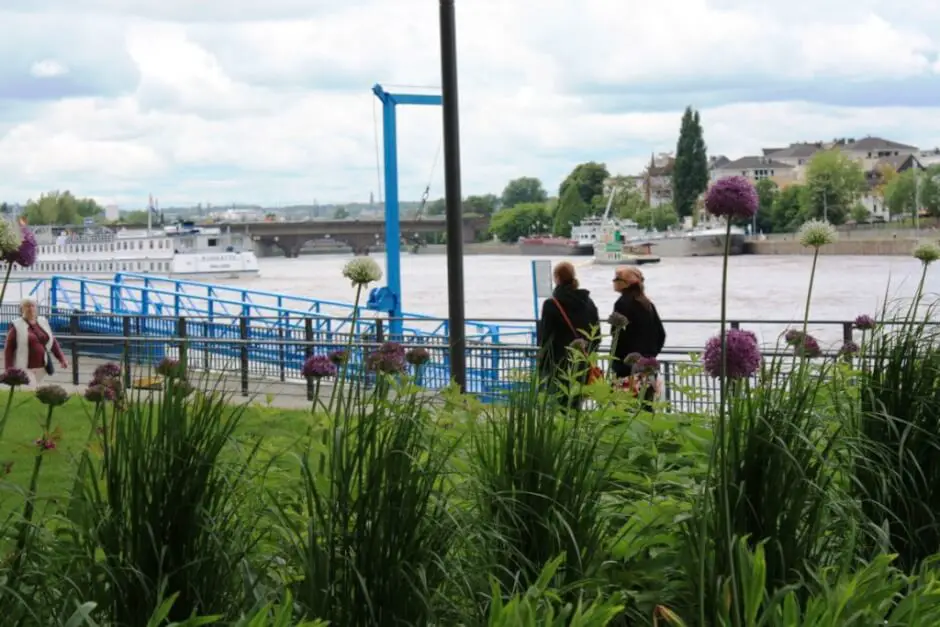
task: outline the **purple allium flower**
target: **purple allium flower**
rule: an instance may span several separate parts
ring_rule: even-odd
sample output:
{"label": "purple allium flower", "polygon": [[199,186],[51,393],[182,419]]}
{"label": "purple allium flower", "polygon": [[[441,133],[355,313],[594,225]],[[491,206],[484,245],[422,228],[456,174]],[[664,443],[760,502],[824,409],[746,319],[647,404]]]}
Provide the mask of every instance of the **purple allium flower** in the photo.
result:
{"label": "purple allium flower", "polygon": [[705,200],[705,207],[708,212],[715,216],[733,218],[750,218],[756,214],[759,204],[758,194],[753,184],[746,178],[742,176],[733,176],[720,179],[708,190]]}
{"label": "purple allium flower", "polygon": [[93,373],[93,383],[100,383],[107,379],[119,379],[121,374],[121,370],[120,366],[112,362],[109,362],[98,366]]}
{"label": "purple allium flower", "polygon": [[861,314],[855,318],[854,323],[854,327],[859,330],[871,330],[875,329],[876,325],[876,321],[870,316],[865,314]]}
{"label": "purple allium flower", "polygon": [[156,373],[167,378],[174,378],[182,376],[183,372],[179,361],[171,358],[163,358],[157,365],[155,369]]}
{"label": "purple allium flower", "polygon": [[618,312],[612,312],[608,318],[608,324],[611,326],[612,330],[620,330],[624,329],[628,325],[629,321],[627,317],[622,314]]}
{"label": "purple allium flower", "polygon": [[36,391],[36,398],[43,404],[53,407],[61,405],[68,401],[69,395],[65,389],[57,385],[48,385],[40,387]]}
{"label": "purple allium flower", "polygon": [[640,357],[633,365],[632,371],[634,374],[651,375],[658,373],[660,369],[660,365],[657,359],[649,357]]}
{"label": "purple allium flower", "polygon": [[328,356],[324,355],[313,355],[304,362],[302,369],[302,374],[305,378],[320,379],[336,375],[337,371],[337,366],[332,362]]}
{"label": "purple allium flower", "polygon": [[406,356],[406,361],[414,366],[419,367],[426,363],[430,360],[430,353],[426,348],[420,347],[416,347],[407,351]]}
{"label": "purple allium flower", "polygon": [[348,353],[344,350],[334,350],[329,353],[328,356],[329,359],[334,365],[339,366],[345,364],[348,360]]}
{"label": "purple allium flower", "polygon": [[38,249],[36,240],[32,230],[26,227],[21,227],[22,240],[18,249],[3,256],[3,260],[9,263],[14,263],[24,268],[31,267],[36,261]]}
{"label": "purple allium flower", "polygon": [[404,372],[406,369],[406,363],[405,350],[400,344],[393,342],[386,342],[376,351],[370,354],[366,360],[366,368],[370,371],[387,374],[395,374]]}
{"label": "purple allium flower", "polygon": [[643,358],[640,353],[632,352],[625,356],[624,361],[623,359],[624,364],[628,366],[632,366],[636,364],[639,360]]}
{"label": "purple allium flower", "polygon": [[854,355],[858,353],[860,349],[856,343],[852,341],[846,341],[840,349],[839,354],[842,356],[847,356]]}
{"label": "purple allium flower", "polygon": [[105,384],[93,382],[86,390],[84,396],[86,400],[97,404],[114,401],[117,397],[114,389]]}
{"label": "purple allium flower", "polygon": [[808,334],[802,337],[802,341],[794,345],[794,350],[797,355],[806,358],[814,358],[822,355],[822,351],[818,342],[815,338]]}
{"label": "purple allium flower", "polygon": [[0,377],[0,382],[10,387],[15,387],[27,385],[31,382],[28,373],[22,369],[12,368],[5,371]]}
{"label": "purple allium flower", "polygon": [[[729,329],[726,333],[726,342],[727,376],[731,379],[743,379],[751,377],[761,366],[761,354],[756,336],[753,332],[739,329]],[[721,376],[722,370],[722,359],[721,336],[715,336],[706,342],[703,358],[705,372],[715,378]]]}
{"label": "purple allium flower", "polygon": [[35,444],[39,449],[43,451],[53,450],[57,447],[55,440],[45,436],[35,439]]}
{"label": "purple allium flower", "polygon": [[795,346],[799,344],[804,336],[804,334],[802,331],[794,329],[790,329],[786,331],[784,336],[786,344],[791,346]]}

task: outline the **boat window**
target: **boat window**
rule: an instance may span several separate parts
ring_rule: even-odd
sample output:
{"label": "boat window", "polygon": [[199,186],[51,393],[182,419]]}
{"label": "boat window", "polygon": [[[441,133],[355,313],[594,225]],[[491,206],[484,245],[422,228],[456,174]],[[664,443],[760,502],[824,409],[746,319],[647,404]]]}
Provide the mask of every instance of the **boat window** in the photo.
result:
{"label": "boat window", "polygon": [[143,241],[138,241],[138,250],[142,250],[143,248]]}
{"label": "boat window", "polygon": [[208,246],[210,247],[214,247],[218,245],[218,239],[216,238],[209,238],[208,241]]}

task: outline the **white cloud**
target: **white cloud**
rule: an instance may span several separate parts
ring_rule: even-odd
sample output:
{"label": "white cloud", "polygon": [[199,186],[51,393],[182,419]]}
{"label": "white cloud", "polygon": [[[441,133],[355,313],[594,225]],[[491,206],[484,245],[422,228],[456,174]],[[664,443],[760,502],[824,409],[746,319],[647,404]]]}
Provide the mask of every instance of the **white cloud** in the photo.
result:
{"label": "white cloud", "polygon": [[[36,43],[32,75],[58,76],[79,61],[105,75],[120,63],[132,69],[124,92],[110,97],[65,97],[32,106],[30,118],[0,122],[0,196],[15,201],[57,186],[126,203],[143,202],[150,190],[165,202],[228,202],[235,200],[276,203],[365,199],[377,189],[373,83],[433,85],[439,83],[437,5],[420,0],[378,0],[332,4],[281,0],[188,3],[163,0],[34,0],[14,17],[33,32],[87,10],[96,20],[75,17],[76,30],[107,27],[123,35],[123,55],[116,55],[110,34],[107,47],[57,50],[53,40]],[[458,8],[462,149],[465,193],[498,192],[511,176],[539,175],[550,190],[579,160],[604,160],[618,172],[638,171],[654,152],[674,148],[680,110],[626,110],[604,105],[587,87],[655,102],[658,93],[695,105],[712,86],[733,85],[739,102],[701,108],[710,151],[734,157],[792,141],[872,134],[929,147],[940,144],[940,107],[832,106],[813,101],[817,88],[857,88],[867,82],[900,79],[931,81],[940,73],[940,12],[931,0],[913,0],[889,15],[871,0],[833,0],[822,9],[810,0],[790,0],[783,9],[743,0],[661,0],[654,4],[614,3],[604,0],[480,0]],[[438,107],[399,108],[399,149],[402,198],[417,198],[431,177],[432,194],[443,194],[441,165],[430,172],[440,138],[441,116]],[[790,86],[802,89],[798,100],[747,101],[749,89]],[[34,37],[17,44],[29,50]]]}
{"label": "white cloud", "polygon": [[30,73],[37,78],[51,78],[64,75],[68,73],[68,68],[58,61],[51,59],[46,59],[33,63],[30,69]]}

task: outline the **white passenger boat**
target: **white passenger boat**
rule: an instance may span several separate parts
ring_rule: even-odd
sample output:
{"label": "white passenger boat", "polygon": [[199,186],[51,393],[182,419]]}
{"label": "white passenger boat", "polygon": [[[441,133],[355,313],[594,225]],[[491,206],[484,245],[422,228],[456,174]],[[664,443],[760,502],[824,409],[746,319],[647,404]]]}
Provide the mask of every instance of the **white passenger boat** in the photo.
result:
{"label": "white passenger boat", "polygon": [[191,223],[182,223],[159,229],[116,229],[104,227],[32,227],[37,239],[38,253],[36,264],[29,268],[14,268],[14,275],[23,278],[41,277],[57,274],[93,277],[98,276],[112,276],[118,272],[127,272],[193,279],[226,279],[258,276],[259,265],[250,240],[241,234],[222,233],[219,228],[198,226]]}

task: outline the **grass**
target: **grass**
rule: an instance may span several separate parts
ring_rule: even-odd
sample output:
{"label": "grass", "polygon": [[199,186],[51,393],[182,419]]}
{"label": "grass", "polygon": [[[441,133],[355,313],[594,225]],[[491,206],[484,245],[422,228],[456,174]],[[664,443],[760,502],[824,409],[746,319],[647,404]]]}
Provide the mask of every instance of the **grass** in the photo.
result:
{"label": "grass", "polygon": [[[11,512],[22,508],[23,496],[17,486],[25,486],[29,483],[35,452],[35,440],[42,434],[46,408],[35,397],[33,392],[15,392],[10,417],[0,444],[0,464],[11,469],[3,481],[10,489],[0,492],[0,520],[5,519]],[[295,449],[298,439],[320,421],[308,411],[283,409],[255,403],[244,406],[244,412],[233,439],[244,444],[262,441],[263,447],[258,460],[271,463],[271,480],[276,484],[279,477],[287,481],[285,476],[295,465],[283,452]],[[56,507],[72,487],[78,461],[83,451],[88,447],[94,409],[94,405],[74,395],[66,404],[58,408],[54,414],[53,429],[58,438],[56,452],[47,456],[40,477],[37,491],[46,503]],[[233,404],[229,411],[235,411],[238,406]]]}

